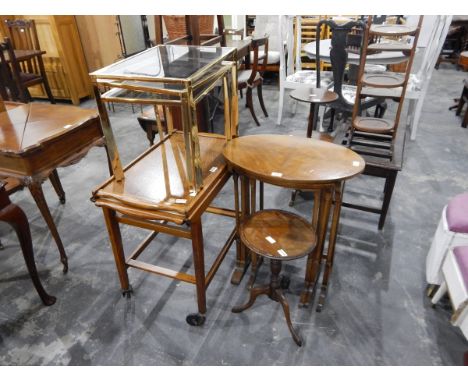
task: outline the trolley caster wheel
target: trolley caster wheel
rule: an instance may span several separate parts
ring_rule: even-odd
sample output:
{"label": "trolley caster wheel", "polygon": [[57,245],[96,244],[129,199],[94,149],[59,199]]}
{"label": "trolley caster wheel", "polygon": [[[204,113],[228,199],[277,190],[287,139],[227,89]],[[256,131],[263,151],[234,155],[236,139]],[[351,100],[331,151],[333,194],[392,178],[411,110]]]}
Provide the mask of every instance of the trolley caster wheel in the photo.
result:
{"label": "trolley caster wheel", "polygon": [[289,288],[290,282],[290,278],[287,276],[282,276],[280,280],[280,288],[286,290]]}
{"label": "trolley caster wheel", "polygon": [[124,297],[128,299],[130,299],[133,292],[133,290],[131,286],[130,285],[129,289],[125,290],[122,290],[122,297]]}
{"label": "trolley caster wheel", "polygon": [[66,203],[66,198],[67,197],[63,196],[59,198],[59,200],[62,205]]}
{"label": "trolley caster wheel", "polygon": [[194,326],[200,326],[204,324],[206,318],[205,316],[198,313],[194,313],[196,314],[190,314],[186,317],[186,321],[189,325]]}

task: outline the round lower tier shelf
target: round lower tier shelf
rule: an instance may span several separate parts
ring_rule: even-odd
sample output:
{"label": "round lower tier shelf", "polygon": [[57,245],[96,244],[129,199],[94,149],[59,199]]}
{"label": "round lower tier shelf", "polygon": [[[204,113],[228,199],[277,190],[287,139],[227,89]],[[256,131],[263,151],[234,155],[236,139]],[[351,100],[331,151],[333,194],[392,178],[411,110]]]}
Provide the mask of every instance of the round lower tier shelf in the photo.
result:
{"label": "round lower tier shelf", "polygon": [[240,237],[242,241],[249,249],[258,254],[272,259],[283,260],[290,260],[305,256],[311,253],[316,244],[316,235],[312,224],[305,219],[295,214],[285,211],[273,209],[257,211],[240,225]]}
{"label": "round lower tier shelf", "polygon": [[411,35],[415,33],[418,28],[417,26],[399,25],[392,24],[386,25],[380,24],[378,25],[372,25],[370,28],[370,33],[375,35],[386,36],[394,36]]}
{"label": "round lower tier shelf", "polygon": [[403,86],[405,82],[405,77],[399,74],[395,73],[383,72],[385,73],[370,73],[364,74],[362,78],[362,82],[364,85],[379,88],[394,88]]}
{"label": "round lower tier shelf", "polygon": [[393,131],[394,127],[394,121],[389,120],[380,118],[368,117],[356,117],[353,121],[353,126],[356,130],[364,132],[373,133],[389,133]]}

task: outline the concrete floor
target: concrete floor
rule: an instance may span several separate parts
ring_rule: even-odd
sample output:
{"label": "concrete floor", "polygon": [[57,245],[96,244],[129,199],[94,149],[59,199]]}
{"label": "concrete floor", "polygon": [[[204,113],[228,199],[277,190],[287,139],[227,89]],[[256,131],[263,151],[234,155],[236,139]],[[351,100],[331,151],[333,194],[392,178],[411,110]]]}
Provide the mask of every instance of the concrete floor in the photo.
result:
{"label": "concrete floor", "polygon": [[[68,199],[65,205],[60,204],[48,181],[44,185],[46,196],[69,258],[70,269],[67,275],[62,275],[57,248],[28,191],[19,192],[11,198],[25,210],[30,222],[37,265],[46,290],[57,297],[57,303],[49,308],[42,305],[27,274],[17,239],[11,229],[4,225],[0,226],[0,236],[6,248],[1,252],[0,281],[0,365],[460,365],[468,344],[459,329],[450,325],[450,309],[447,302],[433,310],[425,294],[425,258],[442,209],[451,196],[468,190],[467,164],[468,130],[460,128],[461,120],[448,108],[459,95],[465,73],[443,64],[434,74],[424,107],[417,140],[406,145],[404,169],[399,175],[385,226],[381,232],[377,228],[377,215],[343,208],[331,284],[324,312],[316,313],[312,305],[309,309],[298,308],[298,295],[302,287],[304,262],[289,263],[283,270],[292,278],[287,296],[292,310],[292,320],[306,343],[302,348],[297,347],[290,337],[280,306],[265,297],[259,298],[252,308],[240,314],[231,314],[231,308],[247,299],[246,278],[238,287],[229,283],[236,253],[231,249],[207,292],[208,315],[204,327],[191,327],[185,323],[186,315],[196,311],[195,286],[134,270],[128,271],[135,295],[130,299],[121,298],[118,279],[101,210],[90,201],[91,190],[108,176],[104,149],[95,147],[78,165],[58,170]],[[307,108],[300,104],[294,116],[287,101],[282,126],[275,126],[277,111],[277,87],[271,84],[266,86],[265,96],[270,118],[264,118],[256,102],[261,127],[255,127],[247,109],[240,108],[240,135],[267,133],[305,135]],[[123,161],[127,163],[147,147],[146,137],[137,125],[136,115],[120,104],[111,117]],[[160,264],[183,270],[191,267],[191,247],[188,241],[161,235],[142,256],[147,260],[157,253],[161,254]],[[204,220],[206,263],[216,254],[234,224],[229,219],[208,215]],[[364,197],[369,194],[379,197],[382,184],[379,180],[361,177],[350,182],[346,189]],[[289,190],[266,186],[266,207],[288,208]],[[126,248],[132,249],[147,233],[124,227],[122,231]],[[217,205],[233,206],[232,185],[230,181],[217,198]],[[310,216],[312,201],[300,198],[292,210],[304,216]],[[269,267],[263,266],[257,279],[259,283],[267,280]],[[88,101],[83,106],[94,107],[93,101]]]}

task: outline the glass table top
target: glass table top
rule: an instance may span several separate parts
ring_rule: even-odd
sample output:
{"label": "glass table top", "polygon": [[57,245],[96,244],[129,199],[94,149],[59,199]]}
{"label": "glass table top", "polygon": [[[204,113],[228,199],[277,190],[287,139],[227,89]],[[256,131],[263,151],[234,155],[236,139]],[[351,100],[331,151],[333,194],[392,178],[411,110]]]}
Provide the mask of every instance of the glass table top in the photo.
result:
{"label": "glass table top", "polygon": [[201,76],[208,67],[227,59],[235,52],[235,48],[192,46],[166,45],[159,45],[140,53],[98,70],[90,74],[96,78],[117,79],[138,79],[144,81],[150,81],[163,82],[167,79],[178,80],[189,79],[193,79]]}

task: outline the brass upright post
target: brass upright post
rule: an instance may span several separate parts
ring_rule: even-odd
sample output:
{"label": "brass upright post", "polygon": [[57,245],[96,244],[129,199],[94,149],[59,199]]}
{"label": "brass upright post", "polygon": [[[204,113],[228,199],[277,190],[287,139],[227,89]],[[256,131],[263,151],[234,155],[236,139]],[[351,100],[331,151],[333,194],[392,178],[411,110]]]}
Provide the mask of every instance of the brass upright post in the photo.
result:
{"label": "brass upright post", "polygon": [[110,123],[108,115],[107,110],[101,99],[100,92],[98,87],[95,83],[93,87],[97,105],[99,112],[103,134],[105,138],[106,142],[107,150],[111,164],[113,174],[116,180],[120,183],[124,178],[124,174],[117,147],[113,133]]}

